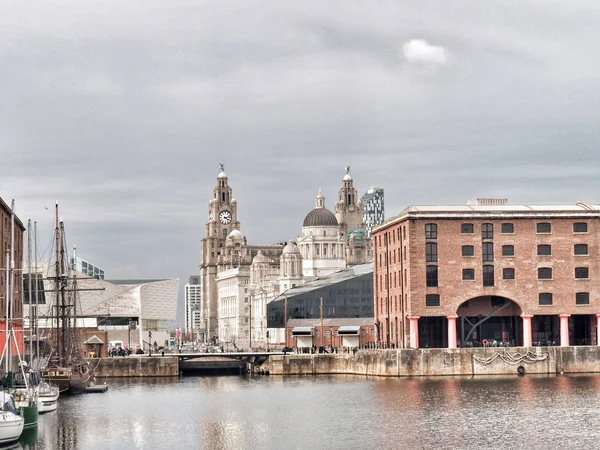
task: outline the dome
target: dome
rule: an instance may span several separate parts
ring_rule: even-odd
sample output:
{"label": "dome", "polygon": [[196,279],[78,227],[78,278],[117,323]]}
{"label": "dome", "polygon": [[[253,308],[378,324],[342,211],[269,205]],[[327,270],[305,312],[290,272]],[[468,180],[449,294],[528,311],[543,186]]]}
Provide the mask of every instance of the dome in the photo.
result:
{"label": "dome", "polygon": [[287,245],[284,248],[282,253],[283,255],[290,254],[299,254],[300,252],[296,244],[291,240],[289,240]]}
{"label": "dome", "polygon": [[262,253],[262,250],[259,250],[258,254],[253,258],[252,263],[253,265],[257,263],[269,263],[269,261],[267,257]]}
{"label": "dome", "polygon": [[227,176],[224,171],[222,171],[218,174],[217,178],[219,179],[223,179],[228,177]]}
{"label": "dome", "polygon": [[228,238],[237,239],[244,239],[244,236],[239,230],[235,229],[231,231],[231,232],[228,236]]}
{"label": "dome", "polygon": [[352,179],[351,175],[348,173],[346,173],[343,178],[343,181],[351,181]]}
{"label": "dome", "polygon": [[303,223],[303,227],[328,226],[338,226],[338,222],[334,214],[330,211],[323,207],[319,207],[321,208],[316,208],[309,212],[305,218]]}

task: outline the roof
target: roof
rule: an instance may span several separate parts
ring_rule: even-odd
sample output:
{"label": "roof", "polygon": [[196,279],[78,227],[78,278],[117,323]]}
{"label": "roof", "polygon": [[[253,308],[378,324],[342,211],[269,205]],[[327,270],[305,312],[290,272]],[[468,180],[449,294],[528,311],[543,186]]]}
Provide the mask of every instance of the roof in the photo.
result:
{"label": "roof", "polygon": [[312,334],[313,327],[309,326],[307,327],[294,327],[292,330],[292,334],[306,334],[304,335]]}
{"label": "roof", "polygon": [[95,335],[93,336],[84,342],[84,344],[104,344],[104,342],[99,338]]}
{"label": "roof", "polygon": [[[323,326],[336,327],[348,326],[353,327],[370,326],[374,325],[374,317],[363,318],[323,318]],[[287,324],[288,328],[301,327],[320,327],[321,320],[317,318],[318,319],[289,319]]]}
{"label": "roof", "polygon": [[490,219],[497,218],[527,218],[543,216],[549,218],[570,218],[574,217],[591,218],[600,218],[600,205],[592,205],[581,201],[575,204],[521,205],[500,204],[496,205],[412,205],[407,207],[398,215],[387,220],[383,223],[373,227],[372,233],[408,219],[431,218],[445,219],[462,218],[486,218]]}
{"label": "roof", "polygon": [[303,227],[326,226],[338,226],[338,222],[334,214],[326,208],[321,207],[317,207],[308,213],[303,222]]}
{"label": "roof", "polygon": [[[0,208],[4,209],[6,213],[10,216],[12,211],[10,206],[0,197]],[[25,231],[25,228],[23,224],[16,214],[15,213],[14,219],[15,217],[15,224],[22,230],[20,231]]]}
{"label": "roof", "polygon": [[113,280],[104,280],[107,282],[116,285],[124,285],[128,286],[139,285],[149,283],[159,282],[169,280],[166,278],[162,278],[164,279],[135,279]]}
{"label": "roof", "polygon": [[326,276],[312,280],[301,285],[288,289],[282,293],[276,298],[273,301],[283,300],[285,297],[289,298],[324,287],[326,287],[350,279],[365,275],[372,275],[373,271],[373,262],[371,262],[355,265]]}

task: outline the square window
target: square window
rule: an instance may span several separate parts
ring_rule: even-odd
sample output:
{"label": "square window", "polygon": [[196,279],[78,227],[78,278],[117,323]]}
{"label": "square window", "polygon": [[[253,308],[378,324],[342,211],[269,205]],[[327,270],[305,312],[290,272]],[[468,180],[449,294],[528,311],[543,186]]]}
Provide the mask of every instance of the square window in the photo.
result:
{"label": "square window", "polygon": [[474,269],[463,269],[462,272],[462,279],[465,280],[474,280],[475,278],[475,274]]}
{"label": "square window", "polygon": [[539,296],[539,305],[544,306],[551,306],[553,303],[553,294],[551,293],[540,293]]}
{"label": "square window", "polygon": [[427,294],[426,297],[426,307],[439,307],[440,305],[440,298],[439,294]]}
{"label": "square window", "polygon": [[538,245],[537,248],[537,255],[540,256],[551,256],[551,245]]}
{"label": "square window", "polygon": [[503,245],[502,248],[502,256],[514,256],[514,246],[512,245]]}
{"label": "square window", "polygon": [[470,245],[463,245],[462,248],[462,256],[474,256],[474,246]]}
{"label": "square window", "polygon": [[552,268],[546,268],[542,267],[544,268],[538,268],[538,279],[552,279]]}
{"label": "square window", "polygon": [[589,269],[586,267],[576,267],[575,270],[575,278],[578,279],[588,279],[589,277]]}
{"label": "square window", "polygon": [[588,245],[586,244],[575,244],[574,247],[574,255],[582,256],[583,255],[588,255]]}
{"label": "square window", "polygon": [[514,232],[514,225],[511,223],[503,223],[501,226],[501,230],[502,234],[513,234]]}
{"label": "square window", "polygon": [[536,227],[537,233],[544,234],[552,233],[551,232],[551,224],[549,223],[544,223],[537,223]]}
{"label": "square window", "polygon": [[578,222],[573,224],[573,232],[576,233],[587,233],[587,223],[585,222]]}
{"label": "square window", "polygon": [[503,279],[506,280],[514,280],[515,278],[515,269],[513,268],[504,268],[503,271]]}
{"label": "square window", "polygon": [[465,223],[461,224],[461,233],[464,234],[473,234],[474,232],[474,228],[472,223]]}
{"label": "square window", "polygon": [[580,292],[576,293],[576,305],[589,305],[589,293],[585,292]]}

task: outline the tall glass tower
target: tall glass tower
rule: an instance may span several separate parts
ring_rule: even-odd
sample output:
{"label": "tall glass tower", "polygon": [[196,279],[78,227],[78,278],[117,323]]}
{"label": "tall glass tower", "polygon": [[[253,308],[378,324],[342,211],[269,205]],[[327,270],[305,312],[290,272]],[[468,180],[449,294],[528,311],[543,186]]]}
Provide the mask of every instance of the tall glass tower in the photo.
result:
{"label": "tall glass tower", "polygon": [[385,218],[384,213],[384,189],[373,185],[361,198],[363,221],[370,237],[372,227],[383,222]]}

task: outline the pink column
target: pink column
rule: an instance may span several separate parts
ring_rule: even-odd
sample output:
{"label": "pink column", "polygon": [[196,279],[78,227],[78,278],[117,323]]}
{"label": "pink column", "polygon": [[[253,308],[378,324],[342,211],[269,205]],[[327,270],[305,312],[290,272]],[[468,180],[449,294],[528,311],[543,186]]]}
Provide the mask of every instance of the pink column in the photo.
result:
{"label": "pink column", "polygon": [[532,333],[531,320],[533,315],[523,313],[521,315],[523,322],[523,347],[532,347]]}
{"label": "pink column", "polygon": [[419,348],[418,321],[420,317],[421,316],[411,316],[413,317],[409,317],[410,325],[410,347],[413,348]]}
{"label": "pink column", "polygon": [[561,347],[565,347],[569,346],[569,329],[568,320],[570,316],[570,314],[561,314],[559,315],[560,319],[560,343]]}
{"label": "pink column", "polygon": [[600,314],[596,314],[597,322],[596,334],[597,340],[597,345],[599,345],[600,347]]}
{"label": "pink column", "polygon": [[458,316],[454,315],[450,316],[447,316],[448,324],[447,323],[448,329],[448,348],[457,348],[456,322],[456,320]]}

